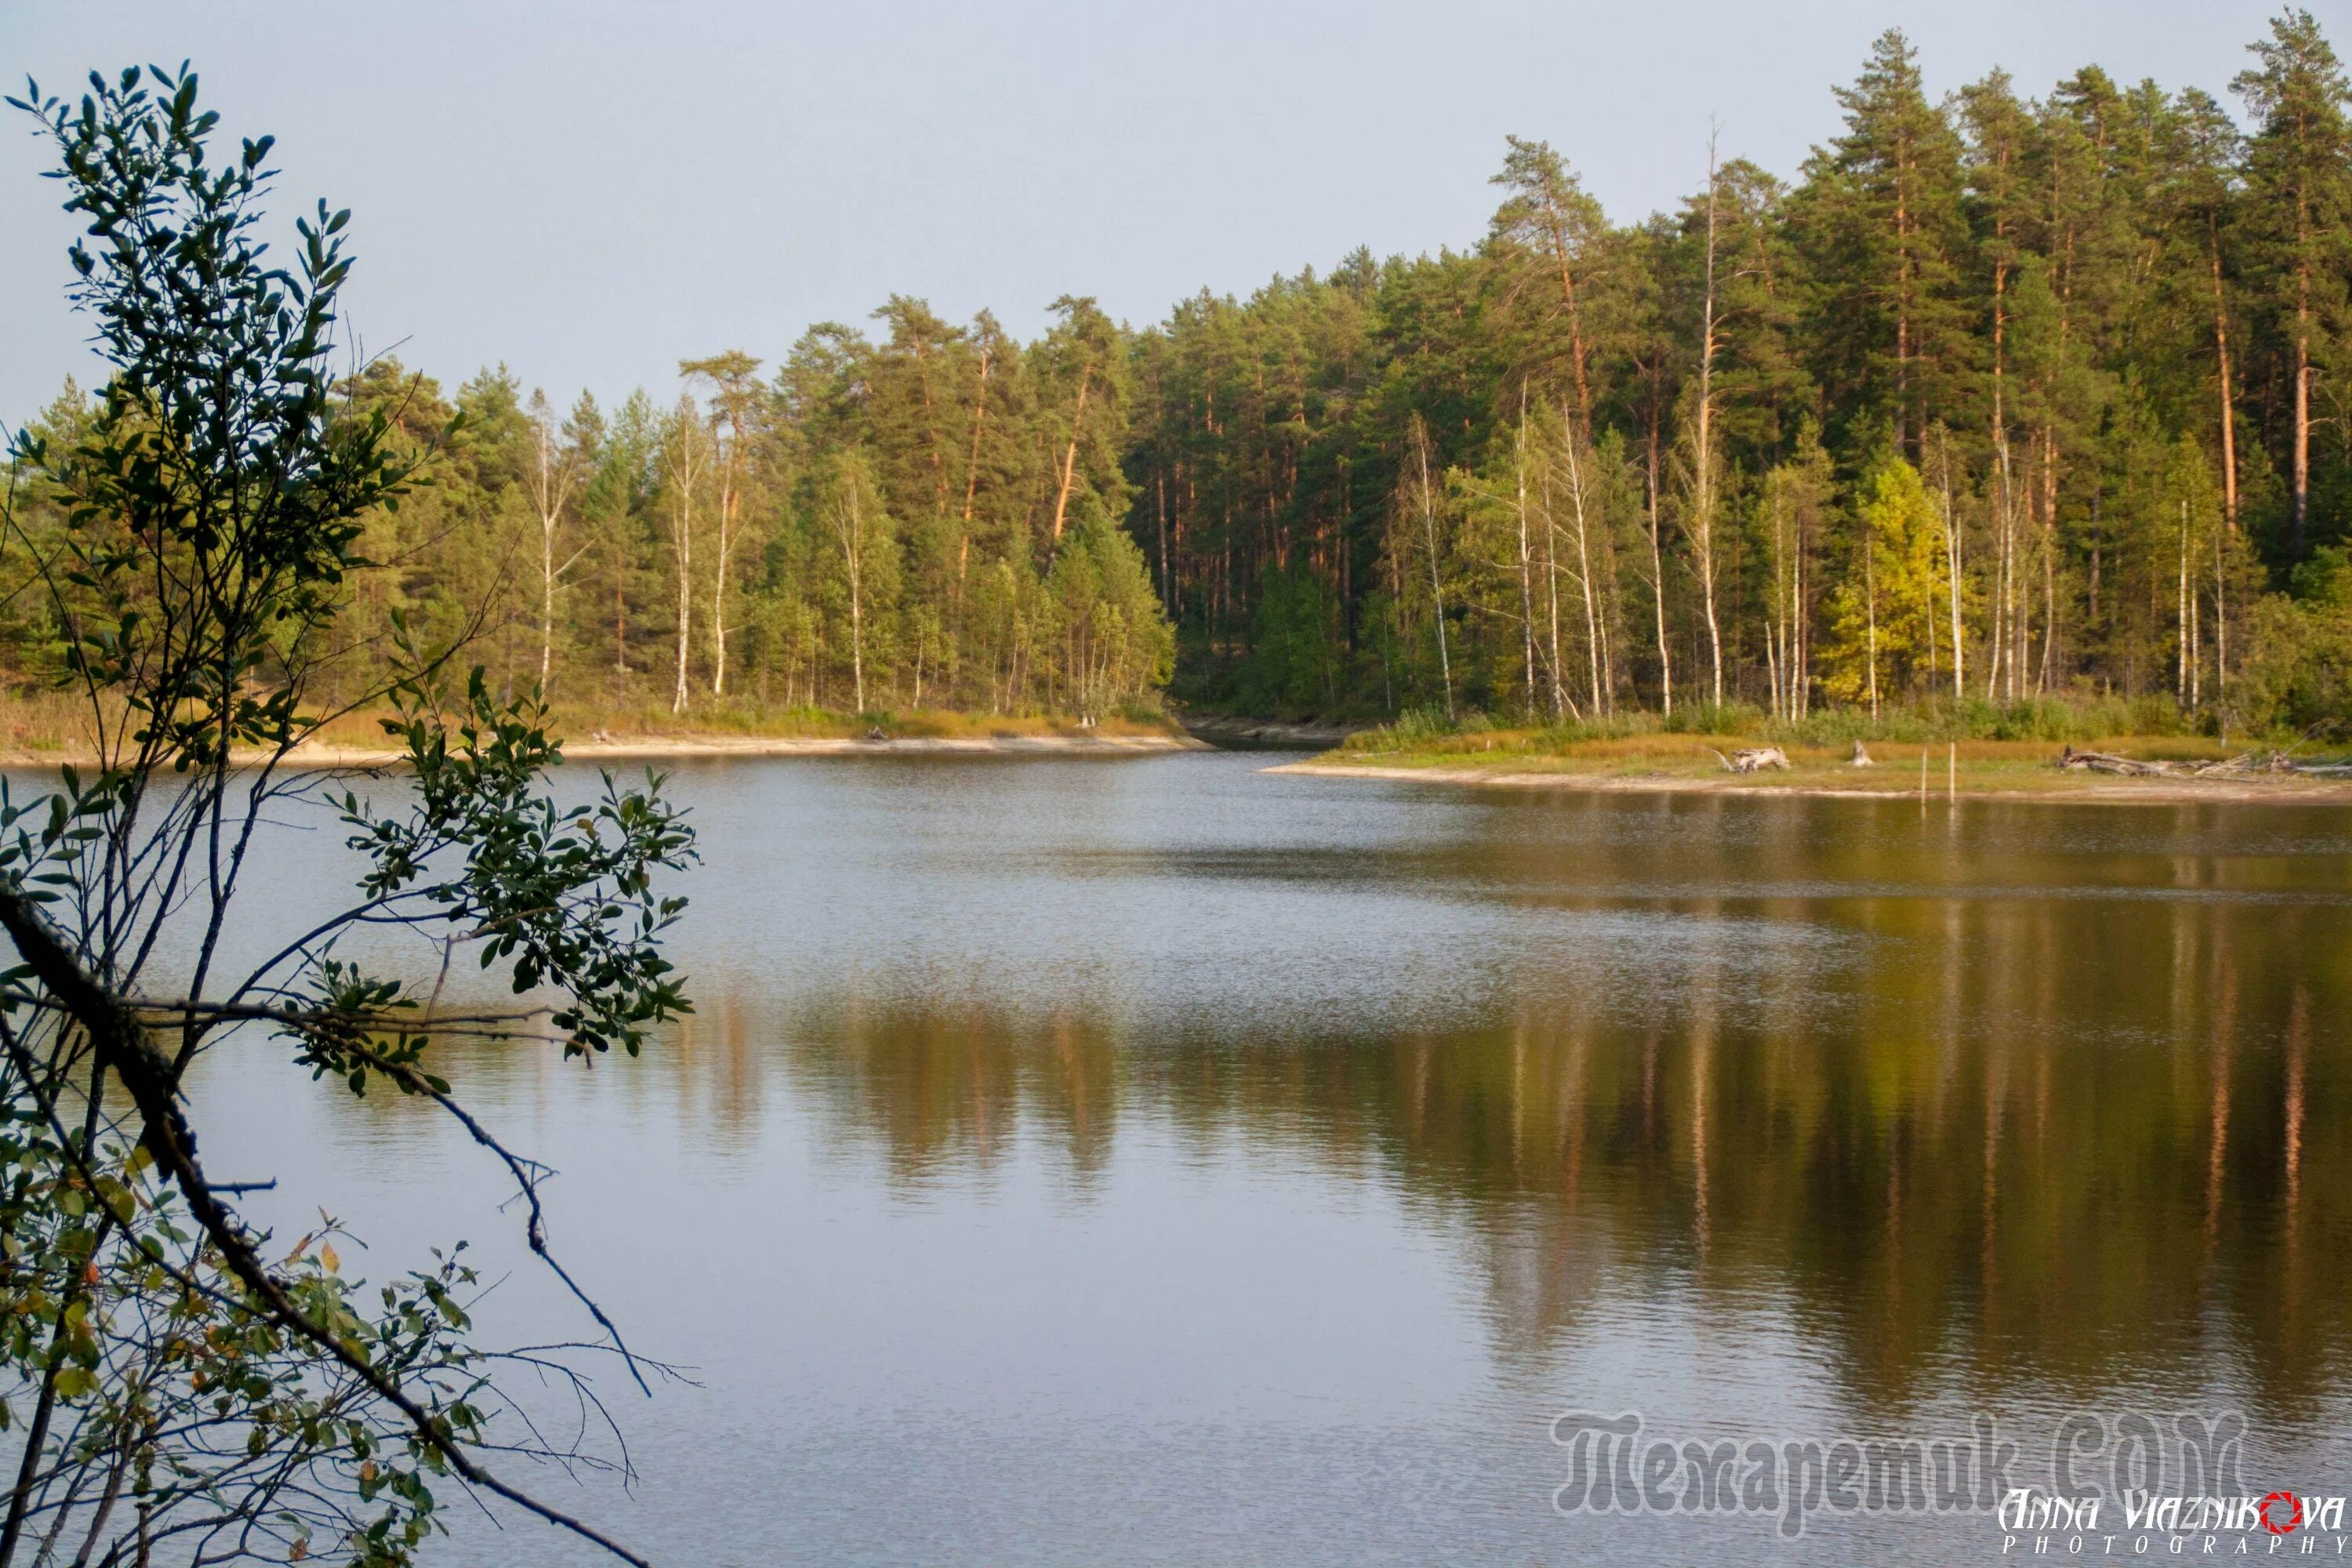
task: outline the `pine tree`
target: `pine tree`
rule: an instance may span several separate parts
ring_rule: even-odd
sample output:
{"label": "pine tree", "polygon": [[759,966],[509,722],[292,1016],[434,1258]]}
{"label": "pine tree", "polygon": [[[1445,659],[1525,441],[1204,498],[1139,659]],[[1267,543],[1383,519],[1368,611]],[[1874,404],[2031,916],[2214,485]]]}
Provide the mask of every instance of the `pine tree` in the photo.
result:
{"label": "pine tree", "polygon": [[1848,424],[1883,422],[1903,451],[1914,455],[1931,418],[1958,415],[1956,397],[1973,359],[1959,289],[1965,248],[1958,139],[1941,112],[1926,99],[1915,51],[1898,30],[1881,36],[1856,83],[1835,92],[1845,113],[1846,132],[1808,163],[1809,186],[1797,216],[1818,289],[1811,318],[1817,376]]}
{"label": "pine tree", "polygon": [[2260,63],[2232,84],[2259,123],[2247,155],[2248,216],[2258,285],[2278,338],[2292,411],[2287,440],[2291,481],[2287,555],[2300,561],[2307,552],[2310,530],[2312,386],[2344,321],[2348,226],[2352,226],[2352,133],[2346,120],[2352,87],[2309,11],[2291,11],[2273,21],[2270,39],[2251,46]]}

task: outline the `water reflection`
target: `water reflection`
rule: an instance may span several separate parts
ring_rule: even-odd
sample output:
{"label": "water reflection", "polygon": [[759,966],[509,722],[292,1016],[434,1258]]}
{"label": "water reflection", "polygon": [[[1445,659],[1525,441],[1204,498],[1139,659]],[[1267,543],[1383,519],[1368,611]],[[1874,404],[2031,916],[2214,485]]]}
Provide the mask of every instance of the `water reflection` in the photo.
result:
{"label": "water reflection", "polygon": [[[2339,819],[2295,812],[2248,821],[2033,807],[1935,809],[1925,833],[1900,805],[1717,800],[1448,803],[1483,829],[1434,845],[1068,844],[1048,875],[1109,879],[1140,898],[1199,878],[1390,896],[1402,881],[1435,904],[1465,899],[1536,918],[1482,952],[1475,1003],[1426,1026],[1368,1031],[1345,1009],[1328,1028],[1276,999],[1186,1013],[1148,994],[1075,995],[1038,976],[1116,954],[1037,953],[979,984],[809,985],[824,952],[780,954],[767,984],[720,959],[695,1017],[625,1077],[633,1091],[663,1091],[714,1146],[751,1142],[780,1089],[808,1108],[835,1150],[873,1158],[900,1193],[988,1181],[1025,1141],[1053,1150],[1063,1182],[1084,1194],[1129,1121],[1164,1126],[1203,1157],[1236,1142],[1335,1173],[1390,1182],[1479,1242],[1507,1348],[1538,1354],[1574,1324],[1596,1279],[1697,1288],[1733,1307],[1769,1292],[1831,1340],[1856,1401],[1882,1406],[1958,1373],[1990,1390],[2023,1381],[2088,1391],[2121,1375],[2229,1363],[2263,1401],[2302,1410],[2346,1351],[2346,1307],[2334,1279],[2352,1217],[2352,1154],[2339,1107],[2351,982],[2339,957],[2352,924]],[[1291,918],[1378,966],[1392,942],[1309,904]],[[1268,982],[1224,933],[1225,981]],[[1460,922],[1431,918],[1433,941],[1457,946]],[[1195,975],[1179,989],[1223,995],[1226,982]],[[1377,998],[1397,977],[1375,967],[1362,978]],[[834,906],[835,931],[868,914]]]}
{"label": "water reflection", "polygon": [[[1087,764],[733,767],[688,773],[711,854],[684,949],[701,1009],[639,1062],[599,1069],[595,1092],[750,1180],[805,1145],[823,1172],[814,1205],[871,1193],[886,1213],[981,1224],[1040,1179],[1073,1234],[1150,1233],[1171,1201],[1246,1223],[1244,1204],[1315,1205],[1333,1188],[1381,1194],[1399,1226],[1450,1253],[1476,1303],[1453,1331],[1477,1342],[1487,1377],[1460,1394],[1530,1482],[1495,1547],[1546,1542],[1539,1421],[1568,1403],[1632,1398],[1653,1374],[1720,1366],[1685,1394],[1697,1419],[1785,1428],[1797,1399],[1777,1367],[1817,1371],[1841,1418],[1873,1426],[1979,1407],[2097,1405],[2156,1394],[2233,1401],[2267,1431],[2326,1440],[2345,1398],[2352,1151],[2346,1110],[2352,814],[1815,801],[1486,795],[1260,775],[1257,758]],[[1135,1290],[1056,1240],[993,1231],[990,1261],[1018,1311],[1024,1270],[1131,1307]],[[567,1068],[505,1054],[457,1065],[478,1098],[544,1114]],[[1097,1329],[1106,1355],[1148,1364],[1167,1346],[1112,1314]],[[1267,1263],[1204,1252],[1212,1288],[1247,1300]],[[1324,1305],[1335,1324],[1378,1318],[1378,1295],[1335,1279]],[[338,1114],[396,1142],[414,1108],[370,1103]],[[1348,1536],[1376,1555],[1420,1536]],[[866,1539],[846,1526],[823,1542],[856,1556]],[[1215,1173],[1251,1173],[1239,1201]]]}
{"label": "water reflection", "polygon": [[[2195,972],[2127,995],[2211,1006],[2213,1032],[2100,1051],[2037,1043],[2031,1004],[1941,974],[1916,948],[1905,952],[1873,1005],[1821,1020],[1788,994],[1753,996],[1759,1018],[1727,1020],[1738,997],[1704,990],[1678,1025],[1631,1029],[1570,1001],[1484,1028],[1378,1039],[1169,1041],[1140,1047],[1108,1020],[1068,1014],[1041,1020],[839,1000],[748,1028],[737,1006],[676,1042],[682,1099],[719,1119],[758,1102],[761,1074],[783,1072],[840,1146],[871,1151],[898,1189],[985,1182],[1026,1136],[1053,1149],[1064,1179],[1083,1193],[1128,1118],[1163,1123],[1202,1156],[1234,1139],[1339,1173],[1390,1180],[1476,1238],[1509,1352],[1539,1355],[1577,1321],[1593,1279],[1699,1289],[1733,1311],[1760,1290],[1787,1295],[1863,1405],[1884,1408],[1957,1369],[1990,1396],[2021,1381],[2091,1396],[2116,1378],[2231,1363],[2249,1393],[2282,1415],[2305,1417],[2347,1342],[2340,1264],[2351,1159],[2340,1120],[2312,1114],[2340,1092],[2338,1073],[2315,1069],[2310,988],[2256,1007],[2222,950],[2209,946]],[[1964,994],[1995,1003],[1997,1027],[1962,1023]],[[2072,1005],[2041,1015],[2053,1037],[2079,1016]]]}

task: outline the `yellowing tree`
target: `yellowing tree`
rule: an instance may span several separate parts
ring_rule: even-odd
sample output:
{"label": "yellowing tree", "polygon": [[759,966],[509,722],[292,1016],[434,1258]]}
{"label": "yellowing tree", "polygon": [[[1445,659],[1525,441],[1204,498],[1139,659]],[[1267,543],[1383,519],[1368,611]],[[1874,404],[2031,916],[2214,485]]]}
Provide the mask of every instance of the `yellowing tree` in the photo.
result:
{"label": "yellowing tree", "polygon": [[1876,717],[1882,699],[1902,691],[1932,689],[1937,670],[1949,653],[1948,634],[1939,637],[1937,619],[1949,592],[1942,511],[1912,464],[1892,458],[1873,472],[1863,487],[1858,508],[1858,542],[1850,569],[1832,596],[1829,640],[1822,652],[1823,685],[1832,695],[1850,701],[1868,703]]}

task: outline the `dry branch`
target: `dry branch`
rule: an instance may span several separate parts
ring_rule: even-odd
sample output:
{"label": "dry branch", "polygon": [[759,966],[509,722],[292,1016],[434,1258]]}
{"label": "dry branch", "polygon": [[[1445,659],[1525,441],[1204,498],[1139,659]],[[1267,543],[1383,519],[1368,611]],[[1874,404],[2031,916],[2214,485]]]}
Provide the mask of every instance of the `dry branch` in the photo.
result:
{"label": "dry branch", "polygon": [[1791,765],[1782,748],[1774,746],[1757,748],[1740,748],[1728,756],[1714,748],[1708,748],[1724,764],[1727,771],[1738,774],[1748,774],[1768,769],[1789,770]]}
{"label": "dry branch", "polygon": [[2062,770],[2086,771],[2127,777],[2167,777],[2226,782],[2269,776],[2295,775],[2326,777],[2352,775],[2352,763],[2301,762],[2276,749],[2249,752],[2227,759],[2195,762],[2136,759],[2111,753],[2075,749],[2070,742],[2053,762]]}

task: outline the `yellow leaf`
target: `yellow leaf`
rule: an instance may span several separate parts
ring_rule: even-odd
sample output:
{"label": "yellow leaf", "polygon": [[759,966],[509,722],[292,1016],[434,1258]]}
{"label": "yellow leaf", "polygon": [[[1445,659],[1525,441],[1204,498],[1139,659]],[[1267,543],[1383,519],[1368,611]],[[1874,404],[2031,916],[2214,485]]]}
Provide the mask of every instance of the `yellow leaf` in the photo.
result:
{"label": "yellow leaf", "polygon": [[331,1273],[340,1273],[340,1258],[331,1244],[321,1244],[320,1255],[325,1269]]}

